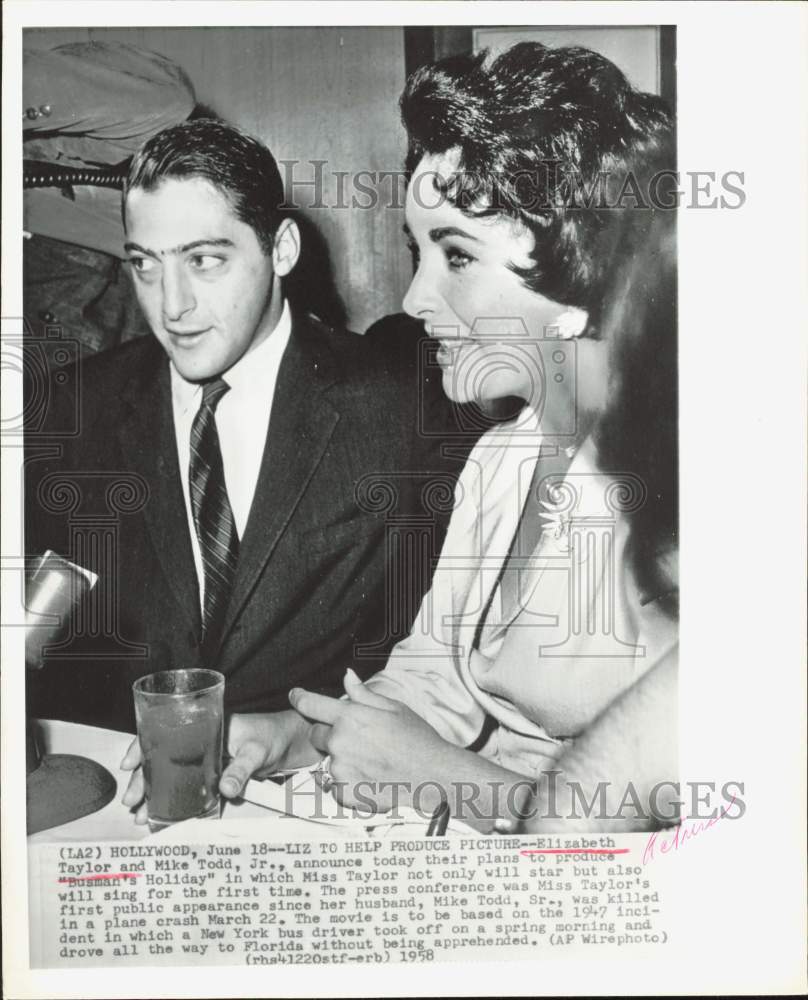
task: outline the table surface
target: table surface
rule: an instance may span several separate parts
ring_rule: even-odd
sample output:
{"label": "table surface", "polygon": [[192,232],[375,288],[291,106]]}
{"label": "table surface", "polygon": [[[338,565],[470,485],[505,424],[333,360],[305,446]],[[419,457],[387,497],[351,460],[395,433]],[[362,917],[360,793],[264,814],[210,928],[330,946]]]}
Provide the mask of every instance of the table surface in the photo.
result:
{"label": "table surface", "polygon": [[[121,770],[120,764],[133,737],[129,734],[78,724],[51,720],[39,720],[37,724],[41,749],[46,754],[73,754],[89,758],[106,767],[117,783],[117,791],[111,802],[101,809],[90,815],[30,836],[29,843],[40,843],[74,841],[99,841],[139,840],[151,836],[148,826],[135,824],[132,812],[120,802],[129,781],[130,772]],[[278,813],[251,802],[241,800],[237,802],[225,801],[222,813],[222,819],[278,819]]]}
{"label": "table surface", "polygon": [[[163,839],[205,842],[217,837],[258,840],[284,840],[366,836],[371,833],[376,839],[399,834],[422,837],[426,829],[425,819],[410,809],[401,809],[397,817],[380,815],[370,818],[352,816],[330,796],[314,795],[313,779],[308,769],[302,769],[283,786],[270,781],[250,781],[244,791],[245,798],[234,802],[225,799],[220,820],[190,820],[176,824],[157,834],[151,834],[147,825],[135,825],[133,813],[120,802],[128,783],[131,772],[120,770],[120,764],[133,737],[129,734],[64,721],[38,720],[37,725],[42,753],[73,754],[89,758],[106,767],[117,783],[117,791],[111,802],[96,812],[68,823],[29,836],[28,844],[140,840],[154,835]],[[475,833],[470,827],[453,820],[447,832],[462,834]]]}

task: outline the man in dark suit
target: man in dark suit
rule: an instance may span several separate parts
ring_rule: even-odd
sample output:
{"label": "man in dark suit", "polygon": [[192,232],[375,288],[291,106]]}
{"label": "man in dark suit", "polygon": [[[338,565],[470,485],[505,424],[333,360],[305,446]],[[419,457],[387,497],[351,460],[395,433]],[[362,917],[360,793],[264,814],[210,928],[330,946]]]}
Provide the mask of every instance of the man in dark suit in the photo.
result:
{"label": "man in dark suit", "polygon": [[127,247],[140,306],[154,335],[91,358],[53,382],[46,416],[27,438],[27,551],[50,548],[99,574],[99,582],[65,643],[51,652],[28,686],[31,713],[134,731],[131,682],[157,669],[211,666],[226,675],[226,708],[237,713],[276,712],[281,725],[293,685],[338,694],[347,665],[366,675],[383,666],[394,642],[406,635],[429,583],[462,457],[442,459],[440,446],[452,416],[437,379],[423,378],[416,344],[392,352],[382,339],[356,336],[289,309],[282,286],[297,261],[301,242],[295,222],[278,210],[284,196],[276,164],[266,147],[228,125],[200,119],[164,130],[146,143],[132,161],[123,196]]}

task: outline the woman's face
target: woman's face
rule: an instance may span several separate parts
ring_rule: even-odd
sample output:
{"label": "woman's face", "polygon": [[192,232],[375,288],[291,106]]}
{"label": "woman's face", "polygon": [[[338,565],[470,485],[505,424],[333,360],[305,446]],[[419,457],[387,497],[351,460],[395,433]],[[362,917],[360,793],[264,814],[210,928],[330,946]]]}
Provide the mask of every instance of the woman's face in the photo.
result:
{"label": "woman's face", "polygon": [[[466,216],[432,185],[435,173],[446,179],[456,170],[457,156],[450,154],[424,157],[414,173],[407,192],[406,207],[407,230],[418,256],[418,268],[403,303],[408,314],[425,322],[426,333],[440,341],[437,359],[442,368],[444,392],[455,402],[484,402],[515,395],[535,405],[544,398],[545,369],[556,371],[557,363],[546,364],[548,355],[538,342],[545,337],[558,337],[559,318],[569,309],[527,288],[509,266],[530,267],[534,238],[527,229],[504,216],[477,218]],[[562,350],[565,345],[556,339],[550,352]]]}

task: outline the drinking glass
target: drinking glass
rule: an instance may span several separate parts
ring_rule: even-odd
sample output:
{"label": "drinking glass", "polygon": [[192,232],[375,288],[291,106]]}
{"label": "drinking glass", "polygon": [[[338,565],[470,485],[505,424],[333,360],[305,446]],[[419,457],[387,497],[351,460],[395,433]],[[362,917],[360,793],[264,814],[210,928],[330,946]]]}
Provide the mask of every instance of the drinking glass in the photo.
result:
{"label": "drinking glass", "polygon": [[158,672],[138,679],[133,686],[138,735],[142,753],[142,762],[149,827],[154,832],[186,819],[219,817],[220,802],[218,785],[221,773],[223,741],[223,710],[224,676],[216,671],[203,669],[183,669]]}

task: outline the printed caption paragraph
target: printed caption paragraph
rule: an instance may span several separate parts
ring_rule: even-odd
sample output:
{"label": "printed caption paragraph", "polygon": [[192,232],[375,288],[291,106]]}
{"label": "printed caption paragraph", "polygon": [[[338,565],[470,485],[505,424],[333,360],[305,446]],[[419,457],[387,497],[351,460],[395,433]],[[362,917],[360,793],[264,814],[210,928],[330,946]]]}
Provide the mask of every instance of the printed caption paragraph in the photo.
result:
{"label": "printed caption paragraph", "polygon": [[39,968],[184,965],[324,964],[418,962],[489,957],[524,959],[576,948],[664,946],[669,940],[655,871],[640,864],[639,840],[625,838],[631,849],[606,836],[581,837],[348,840],[286,843],[42,845],[31,849],[31,965]]}

